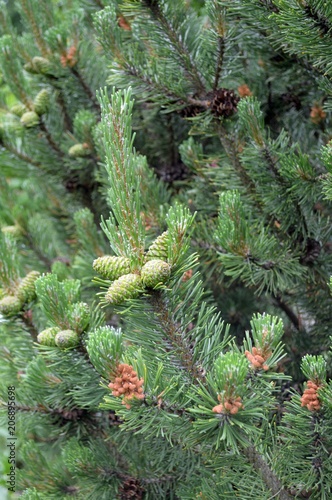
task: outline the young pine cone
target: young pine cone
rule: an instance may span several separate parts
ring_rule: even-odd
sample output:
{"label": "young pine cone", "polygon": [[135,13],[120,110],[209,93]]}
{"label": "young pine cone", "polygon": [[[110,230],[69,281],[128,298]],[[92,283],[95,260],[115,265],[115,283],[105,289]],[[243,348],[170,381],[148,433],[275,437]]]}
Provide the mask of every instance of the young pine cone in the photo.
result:
{"label": "young pine cone", "polygon": [[105,301],[112,305],[118,305],[122,304],[126,300],[136,298],[143,290],[143,285],[140,277],[136,274],[127,274],[114,281],[111,285],[105,295]]}
{"label": "young pine cone", "polygon": [[44,114],[49,110],[50,104],[50,94],[48,90],[46,89],[42,89],[37,95],[34,101],[34,110],[39,116]]}
{"label": "young pine cone", "polygon": [[40,332],[37,337],[37,341],[42,345],[54,347],[56,346],[55,339],[56,335],[60,332],[60,328],[58,327],[50,327]]}
{"label": "young pine cone", "polygon": [[149,261],[142,267],[141,271],[141,275],[142,281],[145,286],[149,288],[155,288],[159,284],[163,284],[167,282],[170,276],[171,266],[166,262],[162,260],[158,259],[154,259]]}
{"label": "young pine cone", "polygon": [[37,113],[33,111],[28,111],[22,115],[21,120],[20,119],[21,124],[27,128],[31,128],[39,124],[39,117]]}
{"label": "young pine cone", "polygon": [[63,330],[58,332],[55,337],[55,345],[61,349],[73,348],[76,347],[79,343],[79,337],[77,333],[75,331],[67,329],[68,330]]}
{"label": "young pine cone", "polygon": [[115,280],[124,275],[130,273],[130,260],[125,257],[121,257],[111,256],[105,255],[94,260],[93,265],[93,269],[104,277],[111,280]]}
{"label": "young pine cone", "polygon": [[166,231],[156,238],[156,239],[151,245],[148,250],[145,257],[147,261],[157,259],[167,261],[168,255],[168,231]]}
{"label": "young pine cone", "polygon": [[0,301],[0,313],[4,315],[5,316],[12,316],[19,313],[21,311],[22,307],[22,301],[16,296],[8,295],[3,297]]}
{"label": "young pine cone", "polygon": [[35,287],[35,281],[40,277],[40,273],[37,271],[32,271],[26,275],[22,280],[17,289],[16,294],[19,299],[24,303],[28,303],[32,301],[36,296]]}

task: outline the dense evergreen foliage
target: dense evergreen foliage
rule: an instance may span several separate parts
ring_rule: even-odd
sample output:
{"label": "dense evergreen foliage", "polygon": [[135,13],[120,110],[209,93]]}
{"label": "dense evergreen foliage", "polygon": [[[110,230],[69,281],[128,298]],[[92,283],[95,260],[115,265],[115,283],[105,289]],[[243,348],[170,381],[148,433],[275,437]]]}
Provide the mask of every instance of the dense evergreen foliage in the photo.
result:
{"label": "dense evergreen foliage", "polygon": [[18,0],[1,3],[0,170],[0,422],[1,462],[0,495],[27,500],[67,499],[90,500],[143,499],[312,499],[332,499],[332,376],[331,352],[332,300],[332,126],[332,3],[320,0],[76,0],[67,1]]}

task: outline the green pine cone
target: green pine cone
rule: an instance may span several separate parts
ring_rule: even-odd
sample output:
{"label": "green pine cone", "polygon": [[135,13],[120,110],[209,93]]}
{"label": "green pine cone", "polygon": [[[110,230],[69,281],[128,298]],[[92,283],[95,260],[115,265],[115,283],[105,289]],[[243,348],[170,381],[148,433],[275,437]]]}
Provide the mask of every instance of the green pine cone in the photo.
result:
{"label": "green pine cone", "polygon": [[56,335],[60,332],[60,328],[56,327],[51,327],[44,330],[38,334],[37,339],[37,340],[40,344],[53,347],[56,346],[55,339]]}
{"label": "green pine cone", "polygon": [[68,152],[69,156],[74,157],[84,157],[89,155],[90,153],[91,155],[91,151],[87,143],[82,143],[84,144],[79,143],[74,145],[68,150]]}
{"label": "green pine cone", "polygon": [[34,127],[34,126],[38,125],[39,121],[39,118],[36,112],[32,111],[28,111],[22,115],[21,120],[20,119],[21,124],[28,128]]}
{"label": "green pine cone", "polygon": [[37,56],[36,56],[32,59],[30,67],[26,67],[30,64],[28,62],[25,66],[25,69],[33,73],[48,74],[50,73],[52,69],[52,65],[49,60],[43,57]]}
{"label": "green pine cone", "polygon": [[10,112],[15,115],[19,117],[20,117],[25,113],[28,111],[28,110],[24,104],[19,103],[17,104],[16,104],[10,108]]}
{"label": "green pine cone", "polygon": [[24,303],[28,303],[32,301],[35,297],[35,283],[36,279],[41,275],[38,271],[32,271],[26,275],[22,280],[18,287],[17,291],[16,292],[17,297]]}
{"label": "green pine cone", "polygon": [[93,269],[100,274],[105,278],[112,280],[118,279],[119,277],[124,275],[130,273],[130,261],[128,258],[124,257],[109,256],[105,255],[94,260],[93,265]]}
{"label": "green pine cone", "polygon": [[171,266],[166,262],[162,260],[158,259],[154,259],[149,261],[142,267],[141,272],[141,277],[144,285],[149,288],[155,288],[159,284],[163,284],[167,282],[170,276]]}
{"label": "green pine cone", "polygon": [[79,343],[79,336],[75,331],[71,330],[62,330],[57,333],[55,337],[55,342],[56,346],[62,349],[71,348],[72,348],[76,347]]}
{"label": "green pine cone", "polygon": [[164,260],[162,261],[167,261],[168,257],[168,231],[164,231],[160,236],[159,235],[149,248],[145,258],[146,261],[157,259]]}
{"label": "green pine cone", "polygon": [[143,287],[141,279],[137,274],[127,274],[114,281],[110,287],[105,295],[105,299],[109,304],[114,305],[118,305],[129,299],[135,298],[143,291]]}
{"label": "green pine cone", "polygon": [[48,90],[46,89],[42,89],[37,95],[34,101],[34,110],[38,115],[42,115],[44,114],[48,111],[50,104],[50,94]]}
{"label": "green pine cone", "polygon": [[89,323],[90,319],[90,309],[87,303],[82,302],[78,302],[71,305],[69,309],[70,326],[77,332],[83,332]]}
{"label": "green pine cone", "polygon": [[0,300],[0,313],[1,313],[5,316],[11,316],[16,314],[20,312],[22,308],[22,302],[17,296],[7,295]]}

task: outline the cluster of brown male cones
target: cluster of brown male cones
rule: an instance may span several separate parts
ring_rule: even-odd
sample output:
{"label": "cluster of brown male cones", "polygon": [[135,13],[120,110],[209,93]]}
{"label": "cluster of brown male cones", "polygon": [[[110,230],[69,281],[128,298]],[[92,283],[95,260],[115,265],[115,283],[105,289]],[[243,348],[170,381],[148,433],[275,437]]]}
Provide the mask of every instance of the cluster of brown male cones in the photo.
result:
{"label": "cluster of brown male cones", "polygon": [[130,405],[129,401],[134,398],[143,399],[144,395],[142,386],[144,382],[143,378],[139,379],[132,366],[123,363],[118,365],[116,371],[113,382],[111,382],[108,386],[112,391],[112,395],[116,397],[123,397],[122,405],[123,403],[127,409],[130,409]]}
{"label": "cluster of brown male cones", "polygon": [[220,404],[216,405],[212,410],[214,413],[218,413],[229,414],[233,415],[237,414],[240,409],[244,407],[241,401],[241,397],[231,397],[227,398],[223,397],[222,399],[221,395],[218,395],[218,399],[220,403]]}
{"label": "cluster of brown male cones", "polygon": [[253,347],[251,352],[247,350],[245,351],[245,355],[250,362],[252,367],[256,369],[262,369],[266,371],[270,367],[266,364],[266,360],[270,357],[271,353],[270,351],[267,352],[262,350],[261,348]]}
{"label": "cluster of brown male cones", "polygon": [[78,59],[77,58],[77,46],[73,45],[66,51],[61,55],[60,60],[61,64],[64,68],[68,66],[69,67],[74,67],[77,63]]}
{"label": "cluster of brown male cones", "polygon": [[319,401],[317,392],[321,385],[310,380],[307,383],[307,387],[304,392],[301,398],[301,407],[306,406],[310,411],[314,411],[319,410],[321,406]]}

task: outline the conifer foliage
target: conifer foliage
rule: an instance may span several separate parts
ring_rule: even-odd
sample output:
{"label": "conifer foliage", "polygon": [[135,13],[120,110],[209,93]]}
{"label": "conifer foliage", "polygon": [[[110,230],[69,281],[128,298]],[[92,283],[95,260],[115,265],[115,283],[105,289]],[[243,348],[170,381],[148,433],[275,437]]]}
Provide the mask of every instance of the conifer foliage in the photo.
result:
{"label": "conifer foliage", "polygon": [[[0,437],[6,450],[0,456],[0,496],[30,500],[67,499],[90,500],[295,499],[329,500],[332,496],[332,227],[332,84],[332,3],[319,0],[79,0],[61,3],[36,0],[1,1],[0,81]],[[15,442],[15,460],[11,463],[6,446],[10,435]]]}

